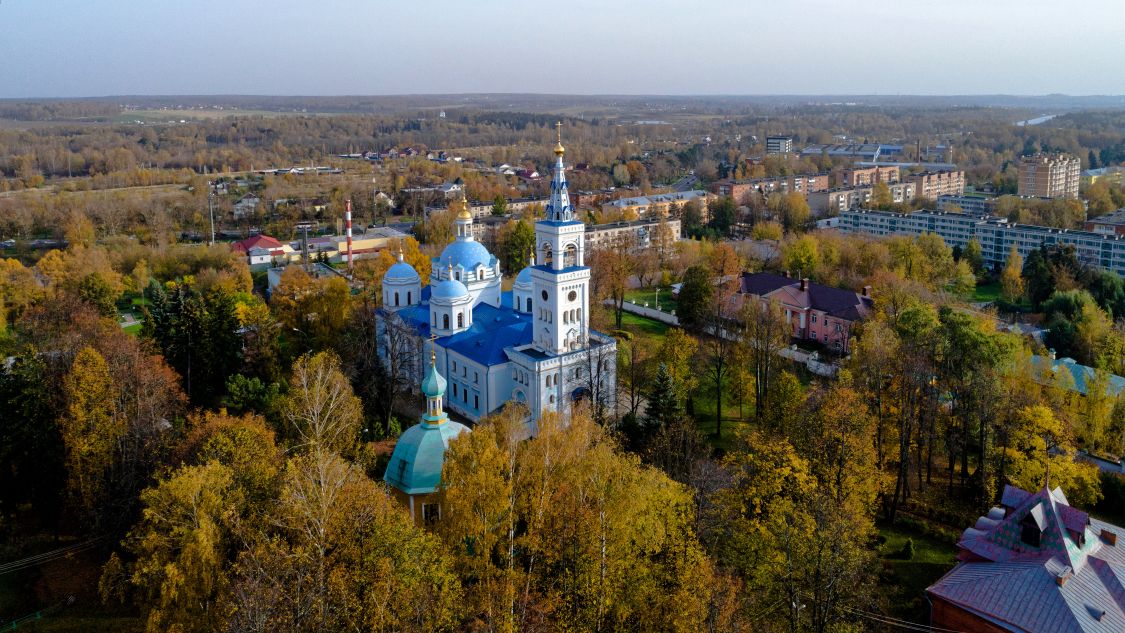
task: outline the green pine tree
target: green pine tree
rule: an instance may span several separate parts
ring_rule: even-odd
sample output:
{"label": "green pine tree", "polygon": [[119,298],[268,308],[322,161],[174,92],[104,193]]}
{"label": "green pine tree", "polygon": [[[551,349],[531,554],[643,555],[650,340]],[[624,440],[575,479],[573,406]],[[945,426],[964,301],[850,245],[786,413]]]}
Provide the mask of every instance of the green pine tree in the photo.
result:
{"label": "green pine tree", "polygon": [[651,388],[647,396],[647,403],[645,415],[645,421],[648,426],[655,427],[665,427],[679,419],[681,415],[675,383],[665,364],[661,363],[658,369]]}

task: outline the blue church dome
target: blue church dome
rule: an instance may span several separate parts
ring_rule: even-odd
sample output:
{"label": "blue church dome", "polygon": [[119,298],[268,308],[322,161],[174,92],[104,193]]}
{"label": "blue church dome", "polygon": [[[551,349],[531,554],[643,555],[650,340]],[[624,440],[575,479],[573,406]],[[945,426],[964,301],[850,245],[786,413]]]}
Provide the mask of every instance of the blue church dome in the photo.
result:
{"label": "blue church dome", "polygon": [[531,272],[531,267],[529,266],[521,270],[516,277],[513,284],[513,287],[517,286],[524,287],[531,287],[533,282]]}
{"label": "blue church dome", "polygon": [[388,280],[405,281],[411,282],[420,280],[420,277],[415,269],[410,264],[400,261],[390,267],[385,273],[384,278]]}
{"label": "blue church dome", "polygon": [[446,279],[434,285],[431,291],[431,299],[455,299],[467,296],[469,292],[466,286],[462,282],[455,279]]}
{"label": "blue church dome", "polygon": [[469,429],[463,425],[453,421],[447,421],[439,424],[419,423],[409,428],[400,436],[387,467],[384,480],[407,494],[422,494],[435,492],[440,484],[444,456],[450,441]]}
{"label": "blue church dome", "polygon": [[447,245],[439,258],[443,266],[448,264],[455,266],[460,265],[466,270],[475,270],[478,264],[486,267],[490,266],[492,256],[484,246],[474,240],[463,240],[459,239]]}

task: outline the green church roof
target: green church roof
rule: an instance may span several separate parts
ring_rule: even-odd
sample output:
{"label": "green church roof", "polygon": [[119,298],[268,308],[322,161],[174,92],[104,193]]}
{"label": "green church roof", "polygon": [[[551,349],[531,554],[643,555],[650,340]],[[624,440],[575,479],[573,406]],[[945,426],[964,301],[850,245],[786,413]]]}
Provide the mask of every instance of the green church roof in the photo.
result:
{"label": "green church roof", "polygon": [[[423,422],[408,428],[400,437],[396,445],[385,473],[384,480],[409,495],[422,494],[435,492],[439,486],[444,458],[450,440],[469,430],[465,425],[452,421],[447,421],[437,424]],[[442,381],[441,389],[444,390],[444,379],[438,376]],[[437,375],[435,371],[430,375]]]}

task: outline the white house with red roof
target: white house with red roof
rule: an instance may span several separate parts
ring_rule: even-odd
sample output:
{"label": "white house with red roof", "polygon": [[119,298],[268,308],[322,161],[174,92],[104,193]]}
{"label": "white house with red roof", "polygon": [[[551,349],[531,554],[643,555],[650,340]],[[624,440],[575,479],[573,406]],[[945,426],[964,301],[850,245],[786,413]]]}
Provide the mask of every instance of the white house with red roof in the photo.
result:
{"label": "white house with red roof", "polygon": [[277,262],[288,262],[296,255],[296,251],[287,244],[283,244],[274,238],[264,235],[257,235],[232,244],[231,249],[236,252],[244,254],[248,259],[248,263],[252,268],[256,266],[269,266]]}

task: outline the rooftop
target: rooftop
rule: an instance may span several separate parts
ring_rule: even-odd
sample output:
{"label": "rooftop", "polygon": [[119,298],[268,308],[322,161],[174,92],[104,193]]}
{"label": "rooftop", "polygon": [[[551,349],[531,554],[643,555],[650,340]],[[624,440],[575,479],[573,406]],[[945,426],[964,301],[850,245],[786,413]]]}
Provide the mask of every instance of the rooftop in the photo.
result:
{"label": "rooftop", "polygon": [[1061,489],[1044,488],[1034,493],[1006,485],[999,507],[994,507],[972,527],[965,530],[958,544],[960,563],[928,589],[928,593],[1005,630],[1045,632],[1105,633],[1125,631],[1125,552],[1116,545],[1123,529],[1090,517],[1087,513],[1070,506]]}

